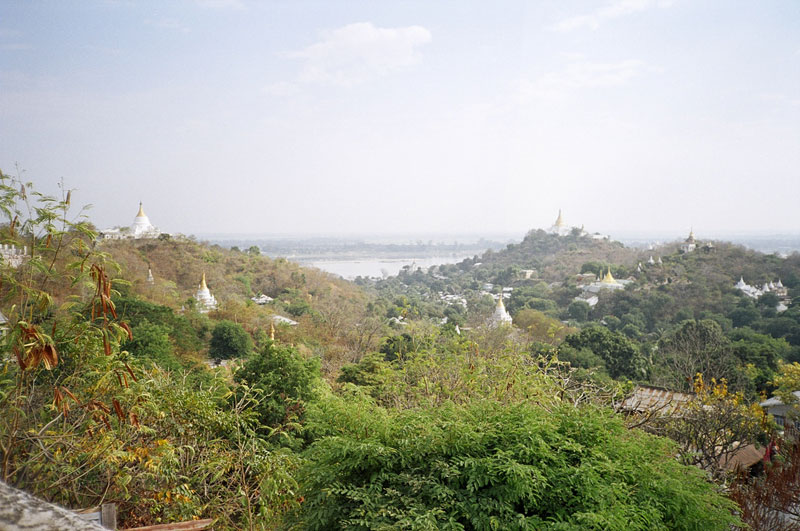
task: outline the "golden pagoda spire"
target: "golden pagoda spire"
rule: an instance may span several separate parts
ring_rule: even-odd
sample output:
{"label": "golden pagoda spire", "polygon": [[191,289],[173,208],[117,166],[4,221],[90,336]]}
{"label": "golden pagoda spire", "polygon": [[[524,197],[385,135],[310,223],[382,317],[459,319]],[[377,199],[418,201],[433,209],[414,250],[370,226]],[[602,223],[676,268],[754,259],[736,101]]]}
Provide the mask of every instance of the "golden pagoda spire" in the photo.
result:
{"label": "golden pagoda spire", "polygon": [[612,275],[610,265],[606,274],[603,279],[604,284],[605,283],[615,283],[616,281]]}
{"label": "golden pagoda spire", "polygon": [[201,290],[205,290],[208,289],[207,286],[205,272],[203,272],[201,281],[200,288]]}
{"label": "golden pagoda spire", "polygon": [[556,226],[560,226],[559,227],[564,225],[564,222],[562,216],[562,212],[560,208],[559,211],[557,219],[555,223]]}
{"label": "golden pagoda spire", "polygon": [[275,339],[275,332],[274,323],[271,322],[270,325],[270,340],[274,341]]}
{"label": "golden pagoda spire", "polygon": [[146,215],[143,210],[143,205],[141,201],[140,201],[139,205],[139,209],[136,217],[146,217]]}

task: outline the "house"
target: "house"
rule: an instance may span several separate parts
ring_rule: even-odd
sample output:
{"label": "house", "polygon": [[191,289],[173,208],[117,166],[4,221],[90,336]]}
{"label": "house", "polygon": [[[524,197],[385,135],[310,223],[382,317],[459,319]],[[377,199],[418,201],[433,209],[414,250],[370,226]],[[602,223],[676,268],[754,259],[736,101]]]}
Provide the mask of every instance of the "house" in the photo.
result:
{"label": "house", "polygon": [[[795,404],[784,404],[780,398],[775,396],[759,404],[766,412],[774,418],[775,422],[784,433],[784,436],[791,438],[797,438],[798,433],[800,433],[800,419],[798,419],[798,411]],[[800,402],[800,391],[795,391],[791,394]]]}

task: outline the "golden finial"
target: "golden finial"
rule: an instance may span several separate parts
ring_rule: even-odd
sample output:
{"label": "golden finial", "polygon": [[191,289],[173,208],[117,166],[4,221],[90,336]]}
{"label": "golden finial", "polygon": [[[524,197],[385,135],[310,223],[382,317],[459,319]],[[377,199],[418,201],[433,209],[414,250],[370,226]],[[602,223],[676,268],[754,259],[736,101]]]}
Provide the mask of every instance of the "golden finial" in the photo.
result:
{"label": "golden finial", "polygon": [[205,272],[203,272],[201,281],[200,288],[201,290],[205,290],[208,289],[207,286]]}
{"label": "golden finial", "polygon": [[612,283],[616,282],[611,272],[611,268],[609,267],[607,272],[603,279],[604,284],[605,283]]}
{"label": "golden finial", "polygon": [[146,217],[146,215],[143,210],[143,206],[141,201],[140,200],[139,209],[136,217]]}
{"label": "golden finial", "polygon": [[557,219],[555,223],[556,226],[560,226],[559,227],[564,225],[564,222],[562,216],[562,212],[560,208],[559,211]]}

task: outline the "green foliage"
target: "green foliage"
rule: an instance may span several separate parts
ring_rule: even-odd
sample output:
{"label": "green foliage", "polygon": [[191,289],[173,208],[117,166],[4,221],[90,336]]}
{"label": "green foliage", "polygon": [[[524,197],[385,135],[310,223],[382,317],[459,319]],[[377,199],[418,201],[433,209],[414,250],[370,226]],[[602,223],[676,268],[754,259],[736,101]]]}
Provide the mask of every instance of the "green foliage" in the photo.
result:
{"label": "green foliage", "polygon": [[621,333],[611,331],[604,327],[595,326],[583,330],[578,333],[566,337],[565,344],[577,350],[588,349],[602,358],[609,373],[614,378],[626,377],[633,379],[640,379],[645,377],[647,373],[646,363],[635,344]]}
{"label": "green foliage", "polygon": [[591,306],[584,301],[572,301],[568,307],[568,314],[569,318],[580,322],[584,322],[588,320],[589,314],[591,310]]}
{"label": "green foliage", "polygon": [[174,355],[172,345],[169,338],[169,327],[153,324],[145,320],[132,327],[133,338],[123,343],[121,347],[134,356],[142,360],[147,360],[165,369],[174,370],[179,370],[181,366],[180,362]]}
{"label": "green foliage", "polygon": [[243,358],[247,357],[253,348],[253,344],[252,339],[240,324],[227,320],[222,320],[217,323],[213,329],[211,339],[209,346],[209,356],[213,359],[228,359]]}
{"label": "green foliage", "polygon": [[354,392],[349,398],[327,396],[309,410],[309,428],[318,437],[306,453],[300,479],[304,500],[294,515],[294,526],[305,529],[601,529],[605,530],[658,529],[727,529],[737,521],[732,515],[733,504],[715,491],[698,470],[680,465],[672,458],[673,446],[666,441],[623,426],[621,421],[600,408],[563,406],[548,410],[530,403],[510,404],[486,400],[460,406],[449,402],[435,408],[386,411]]}
{"label": "green foliage", "polygon": [[132,295],[119,294],[113,298],[117,311],[121,318],[127,320],[133,328],[142,322],[154,323],[167,328],[170,337],[181,352],[191,352],[199,350],[202,346],[202,340],[203,330],[193,325],[188,318],[177,314],[169,307],[152,303]]}
{"label": "green foliage", "polygon": [[234,381],[249,388],[259,389],[264,393],[264,397],[255,407],[261,427],[272,428],[271,433],[296,431],[298,423],[303,420],[306,404],[315,396],[315,386],[319,376],[319,358],[303,359],[295,348],[268,343],[261,350],[253,355],[234,375]]}

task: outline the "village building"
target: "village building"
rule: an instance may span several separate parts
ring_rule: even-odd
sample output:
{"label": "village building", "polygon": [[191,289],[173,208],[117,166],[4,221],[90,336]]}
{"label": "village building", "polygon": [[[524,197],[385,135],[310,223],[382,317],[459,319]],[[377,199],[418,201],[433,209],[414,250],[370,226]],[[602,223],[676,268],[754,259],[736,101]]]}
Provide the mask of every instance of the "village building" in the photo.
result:
{"label": "village building", "polygon": [[260,305],[264,305],[269,303],[273,301],[274,299],[264,294],[260,294],[257,296],[251,297],[251,299],[255,304]]}
{"label": "village building", "polygon": [[[795,404],[784,404],[780,398],[776,397],[773,397],[758,404],[764,409],[766,413],[772,416],[779,429],[783,431],[785,437],[796,439],[797,435],[800,431],[800,418],[798,415],[798,410]],[[800,401],[800,391],[794,391],[792,394]]]}
{"label": "village building", "polygon": [[277,324],[281,324],[290,326],[294,326],[298,325],[298,322],[286,317],[278,315],[273,315],[272,318],[273,323]]}
{"label": "village building", "polygon": [[205,313],[217,309],[218,303],[215,297],[211,293],[207,285],[205,273],[203,272],[201,282],[195,295],[195,298],[198,304],[198,311],[201,313]]}

